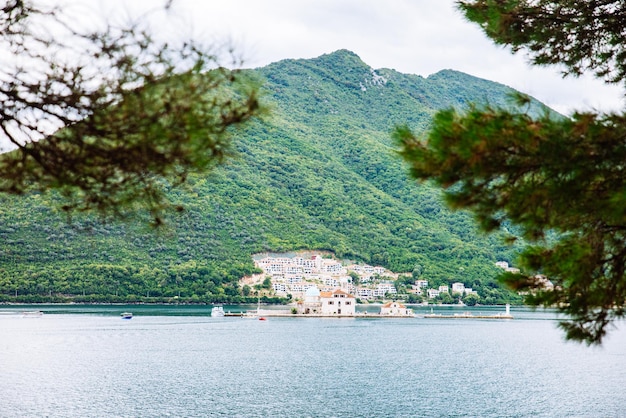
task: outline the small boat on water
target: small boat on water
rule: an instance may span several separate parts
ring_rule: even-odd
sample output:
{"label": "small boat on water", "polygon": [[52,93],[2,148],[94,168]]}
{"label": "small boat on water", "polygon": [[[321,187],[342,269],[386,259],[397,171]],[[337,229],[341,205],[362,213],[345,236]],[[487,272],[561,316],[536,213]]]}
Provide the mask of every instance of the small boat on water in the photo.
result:
{"label": "small boat on water", "polygon": [[124,319],[132,319],[133,315],[132,313],[128,312],[123,312],[125,313],[121,313],[121,318]]}
{"label": "small boat on water", "polygon": [[22,311],[22,316],[26,318],[35,318],[44,316],[42,311],[24,311],[23,313]]}
{"label": "small boat on water", "polygon": [[226,315],[222,306],[214,306],[211,311],[211,316],[214,317],[223,317]]}
{"label": "small boat on water", "polygon": [[263,321],[268,320],[264,317],[259,317],[259,320]]}

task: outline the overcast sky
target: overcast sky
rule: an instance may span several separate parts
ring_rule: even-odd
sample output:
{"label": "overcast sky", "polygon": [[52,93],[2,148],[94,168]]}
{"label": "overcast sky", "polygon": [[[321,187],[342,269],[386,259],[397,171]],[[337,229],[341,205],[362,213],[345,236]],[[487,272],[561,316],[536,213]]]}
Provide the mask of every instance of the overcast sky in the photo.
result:
{"label": "overcast sky", "polygon": [[[231,39],[246,59],[246,67],[259,67],[285,58],[311,58],[340,49],[348,49],[359,55],[364,62],[374,68],[390,68],[406,73],[427,76],[442,69],[452,69],[504,84],[529,94],[559,111],[568,113],[572,110],[619,110],[624,107],[622,88],[606,85],[590,77],[562,80],[558,68],[548,67],[539,69],[528,66],[522,54],[513,55],[506,49],[496,46],[484,36],[476,25],[466,22],[454,6],[454,0],[174,0],[169,16],[172,23],[162,31],[186,32],[197,38],[213,40]],[[127,12],[134,13],[129,7],[146,8],[165,3],[165,0],[135,0],[131,2],[119,0]],[[108,0],[105,7],[112,7]]]}
{"label": "overcast sky", "polygon": [[[529,66],[523,54],[512,55],[507,49],[495,45],[482,34],[477,25],[466,22],[454,6],[454,0],[173,0],[167,15],[168,23],[159,24],[158,31],[162,36],[173,37],[183,35],[215,42],[231,39],[245,59],[245,67],[259,67],[286,58],[311,58],[340,49],[348,49],[359,55],[364,62],[374,68],[390,68],[405,73],[427,76],[443,69],[452,69],[504,84],[531,95],[555,109],[567,114],[574,110],[620,111],[624,107],[623,90],[617,86],[607,86],[591,77],[562,79],[557,67],[538,68]],[[124,15],[137,16],[146,11],[166,4],[169,0],[59,0],[66,4],[79,5],[78,10],[96,12],[99,17],[109,18]],[[77,19],[85,21],[90,19],[77,13]]]}

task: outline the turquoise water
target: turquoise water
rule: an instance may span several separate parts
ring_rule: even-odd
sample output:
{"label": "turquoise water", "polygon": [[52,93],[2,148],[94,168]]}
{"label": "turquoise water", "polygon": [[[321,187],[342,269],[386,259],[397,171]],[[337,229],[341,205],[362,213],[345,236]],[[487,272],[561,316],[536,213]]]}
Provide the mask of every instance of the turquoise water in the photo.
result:
{"label": "turquoise water", "polygon": [[[358,319],[270,318],[266,321],[207,317],[210,307],[162,307],[68,306],[41,308],[46,314],[39,318],[23,318],[13,306],[0,308],[0,417],[150,417],[157,416],[190,417],[218,416],[229,417],[429,417],[452,416],[491,417],[626,417],[626,377],[626,332],[622,329],[612,333],[603,347],[593,348],[564,342],[552,313],[513,310],[516,320]],[[129,310],[136,314],[132,320],[121,320],[118,313]]]}

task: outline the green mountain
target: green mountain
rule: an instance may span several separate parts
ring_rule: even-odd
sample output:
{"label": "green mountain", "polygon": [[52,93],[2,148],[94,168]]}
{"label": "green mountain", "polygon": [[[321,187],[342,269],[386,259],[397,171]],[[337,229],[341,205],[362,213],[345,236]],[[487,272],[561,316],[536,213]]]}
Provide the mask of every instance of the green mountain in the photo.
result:
{"label": "green mountain", "polygon": [[[171,200],[184,206],[185,212],[170,219],[169,228],[154,232],[143,222],[105,222],[79,215],[69,221],[48,205],[55,205],[51,196],[35,194],[18,198],[3,196],[0,208],[0,298],[7,300],[53,300],[60,295],[73,295],[78,300],[156,300],[177,296],[186,301],[242,301],[238,279],[255,271],[251,254],[309,249],[331,251],[338,257],[384,266],[401,273],[416,270],[433,285],[461,281],[478,291],[485,302],[500,302],[516,296],[496,285],[494,261],[511,259],[512,249],[503,245],[498,237],[478,234],[469,215],[444,209],[438,189],[411,181],[399,157],[395,154],[390,134],[397,124],[407,124],[418,132],[427,129],[432,115],[439,109],[453,106],[461,108],[472,102],[508,106],[511,88],[447,69],[425,78],[385,69],[374,70],[349,51],[342,50],[313,59],[281,61],[255,70],[265,81],[266,99],[272,114],[235,134],[238,157],[206,176],[192,176],[184,186],[170,191]],[[542,112],[544,107],[535,102],[533,111]]]}

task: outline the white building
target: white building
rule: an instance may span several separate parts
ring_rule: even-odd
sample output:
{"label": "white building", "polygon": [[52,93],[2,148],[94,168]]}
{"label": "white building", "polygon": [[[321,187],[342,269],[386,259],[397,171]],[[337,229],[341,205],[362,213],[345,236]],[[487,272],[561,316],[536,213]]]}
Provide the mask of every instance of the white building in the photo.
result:
{"label": "white building", "polygon": [[330,276],[325,276],[323,280],[324,285],[327,286],[334,287],[338,287],[340,286],[340,282],[337,279]]}
{"label": "white building", "polygon": [[411,285],[411,290],[408,292],[416,294],[421,295],[423,292],[421,287],[415,285]]}
{"label": "white building", "polygon": [[334,260],[324,259],[321,265],[320,272],[327,273],[334,275],[347,274],[347,270],[342,266],[342,264]]}
{"label": "white building", "polygon": [[452,293],[456,293],[463,294],[465,293],[465,286],[464,284],[459,282],[456,282],[452,284]]}
{"label": "white building", "polygon": [[304,297],[304,301],[298,302],[297,309],[299,314],[321,314],[320,292],[318,288],[314,286],[309,288],[305,293]]}
{"label": "white building", "polygon": [[381,306],[380,315],[398,316],[414,316],[413,310],[398,302],[389,302]]}
{"label": "white building", "polygon": [[438,297],[440,293],[439,290],[433,289],[428,289],[427,292],[428,298],[434,298]]}
{"label": "white building", "polygon": [[500,261],[495,263],[495,265],[498,267],[506,270],[509,266],[508,262],[502,261]]}
{"label": "white building", "polygon": [[375,294],[377,296],[381,296],[383,297],[387,294],[395,294],[398,292],[397,291],[394,284],[390,282],[388,282],[378,283],[377,288]]}
{"label": "white building", "polygon": [[287,291],[287,286],[283,283],[272,283],[273,290],[278,293],[286,293]]}
{"label": "white building", "polygon": [[356,303],[356,299],[351,295],[341,290],[336,290],[332,292],[321,292],[320,297],[322,315],[355,316]]}
{"label": "white building", "polygon": [[427,288],[428,286],[428,281],[426,280],[416,280],[415,283],[415,285],[421,288]]}
{"label": "white building", "polygon": [[363,274],[365,275],[360,276],[360,282],[364,284],[372,281],[372,276],[367,274]]}
{"label": "white building", "polygon": [[317,286],[311,283],[301,282],[300,283],[296,283],[290,286],[290,290],[294,293],[304,293],[309,289],[313,287],[317,289]]}
{"label": "white building", "polygon": [[520,273],[520,270],[518,268],[510,267],[508,263],[509,262],[501,261],[500,261],[495,263],[496,266],[501,268],[508,272],[514,273],[515,274]]}
{"label": "white building", "polygon": [[377,266],[373,268],[374,275],[375,274],[384,275],[386,273],[386,269],[383,267]]}
{"label": "white building", "polygon": [[299,314],[331,316],[355,316],[356,302],[355,297],[341,290],[335,290],[331,292],[320,292],[317,287],[312,287],[307,290],[305,294],[304,301],[298,303],[297,309]]}

